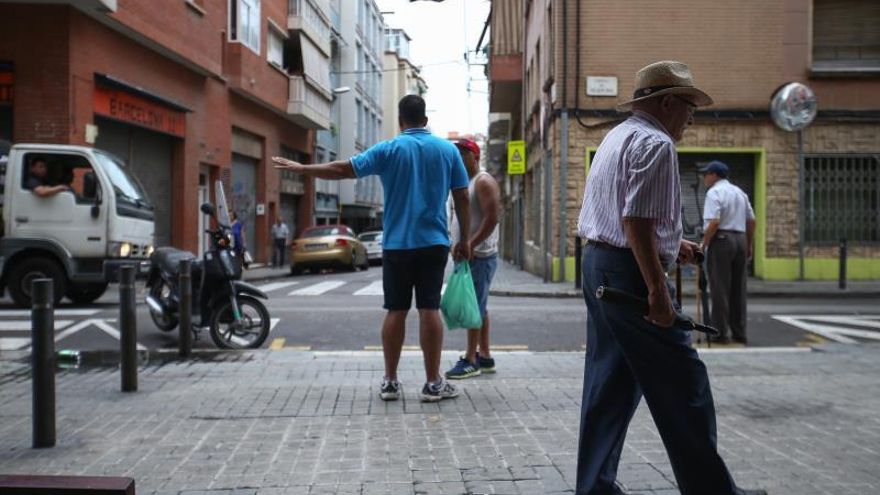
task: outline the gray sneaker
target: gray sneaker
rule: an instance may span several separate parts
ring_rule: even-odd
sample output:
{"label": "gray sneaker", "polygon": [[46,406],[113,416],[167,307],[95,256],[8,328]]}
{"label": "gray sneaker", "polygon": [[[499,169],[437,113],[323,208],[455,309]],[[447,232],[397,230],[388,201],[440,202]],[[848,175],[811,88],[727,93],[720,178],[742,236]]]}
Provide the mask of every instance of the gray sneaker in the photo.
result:
{"label": "gray sneaker", "polygon": [[400,395],[400,382],[396,380],[383,380],[380,390],[380,397],[382,400],[389,401],[397,400]]}
{"label": "gray sneaker", "polygon": [[457,388],[444,379],[442,379],[438,382],[433,384],[429,382],[425,383],[421,392],[421,402],[437,402],[446,399],[456,398],[460,392]]}

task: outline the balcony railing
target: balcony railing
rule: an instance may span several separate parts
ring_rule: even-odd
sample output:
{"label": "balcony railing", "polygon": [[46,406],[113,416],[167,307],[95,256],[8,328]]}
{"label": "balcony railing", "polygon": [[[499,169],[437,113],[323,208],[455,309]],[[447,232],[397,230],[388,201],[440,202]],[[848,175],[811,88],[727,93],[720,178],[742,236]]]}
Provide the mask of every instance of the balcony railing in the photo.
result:
{"label": "balcony railing", "polygon": [[330,21],[327,14],[327,7],[324,1],[320,0],[288,0],[288,29],[292,31],[302,31],[329,57],[331,53],[330,41],[331,39],[331,28]]}
{"label": "balcony railing", "polygon": [[306,128],[315,129],[330,129],[331,97],[308,83],[303,76],[290,76],[289,88],[288,113],[292,121]]}

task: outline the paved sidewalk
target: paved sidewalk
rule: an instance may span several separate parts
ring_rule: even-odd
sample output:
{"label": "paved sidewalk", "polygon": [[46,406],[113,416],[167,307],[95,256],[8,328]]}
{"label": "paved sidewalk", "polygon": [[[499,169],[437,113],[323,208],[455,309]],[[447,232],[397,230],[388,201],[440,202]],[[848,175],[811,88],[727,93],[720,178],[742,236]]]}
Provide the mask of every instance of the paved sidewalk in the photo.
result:
{"label": "paved sidewalk", "polygon": [[[583,357],[581,353],[497,353],[498,373],[463,382],[465,393],[456,400],[424,405],[416,400],[423,379],[421,355],[407,352],[402,359],[403,401],[384,403],[376,396],[383,361],[378,353],[330,353],[283,351],[255,351],[243,353],[211,353],[188,362],[154,362],[139,369],[140,392],[119,393],[120,376],[116,368],[60,372],[57,377],[57,447],[31,450],[31,399],[27,365],[0,353],[0,471],[5,473],[132,476],[140,494],[262,494],[524,494],[573,493]],[[772,495],[880,494],[880,346],[829,346],[822,352],[708,352],[703,355],[711,374],[718,415],[720,449],[740,485],[767,488]],[[668,459],[644,403],[631,424],[619,472],[621,481],[634,493],[665,495],[677,493]],[[456,356],[449,352],[443,356],[445,368]]]}

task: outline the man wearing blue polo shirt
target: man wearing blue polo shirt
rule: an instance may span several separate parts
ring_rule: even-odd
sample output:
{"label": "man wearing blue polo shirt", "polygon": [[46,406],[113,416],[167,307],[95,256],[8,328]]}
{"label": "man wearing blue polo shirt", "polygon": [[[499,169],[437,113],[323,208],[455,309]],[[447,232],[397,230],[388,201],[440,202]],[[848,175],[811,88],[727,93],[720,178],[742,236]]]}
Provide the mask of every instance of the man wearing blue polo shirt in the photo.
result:
{"label": "man wearing blue polo shirt", "polygon": [[[433,136],[426,128],[425,101],[417,95],[407,95],[399,101],[399,124],[402,132],[396,138],[379,143],[351,159],[322,164],[305,165],[279,157],[273,157],[276,167],[323,179],[336,180],[379,175],[384,189],[383,284],[386,314],[382,329],[385,375],[380,392],[382,400],[397,400],[400,395],[400,383],[397,376],[397,368],[404,341],[406,316],[411,306],[414,289],[420,320],[420,339],[427,379],[420,393],[422,402],[434,402],[459,396],[459,390],[444,379],[440,373],[443,327],[439,312],[440,295],[450,244],[447,229],[446,200],[451,190],[462,239],[470,233],[469,214],[468,176],[459,152],[452,143]],[[467,260],[470,256],[468,243],[458,243],[452,257]]]}

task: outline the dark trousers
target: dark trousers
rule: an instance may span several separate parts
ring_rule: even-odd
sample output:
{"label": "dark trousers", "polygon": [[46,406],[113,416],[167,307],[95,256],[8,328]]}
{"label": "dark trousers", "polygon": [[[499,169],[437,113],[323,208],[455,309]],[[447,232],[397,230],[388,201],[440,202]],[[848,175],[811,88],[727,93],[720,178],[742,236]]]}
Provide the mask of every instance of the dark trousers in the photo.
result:
{"label": "dark trousers", "polygon": [[710,243],[707,254],[708,278],[712,304],[711,315],[712,324],[720,331],[722,336],[742,341],[746,341],[746,314],[747,246],[745,233],[726,231],[718,231]]}
{"label": "dark trousers", "polygon": [[729,495],[735,493],[735,485],[716,448],[716,425],[714,405],[706,368],[691,345],[691,334],[679,329],[663,329],[646,322],[641,315],[627,308],[596,299],[595,292],[598,286],[604,285],[646,297],[647,290],[635,259],[629,251],[612,251],[588,245],[583,261],[584,296],[588,310],[587,338],[578,458],[576,494],[617,494],[614,483],[628,425],[642,397],[646,400],[669,457],[680,491],[684,495]]}
{"label": "dark trousers", "polygon": [[286,238],[274,238],[273,261],[273,266],[283,266],[285,262]]}

